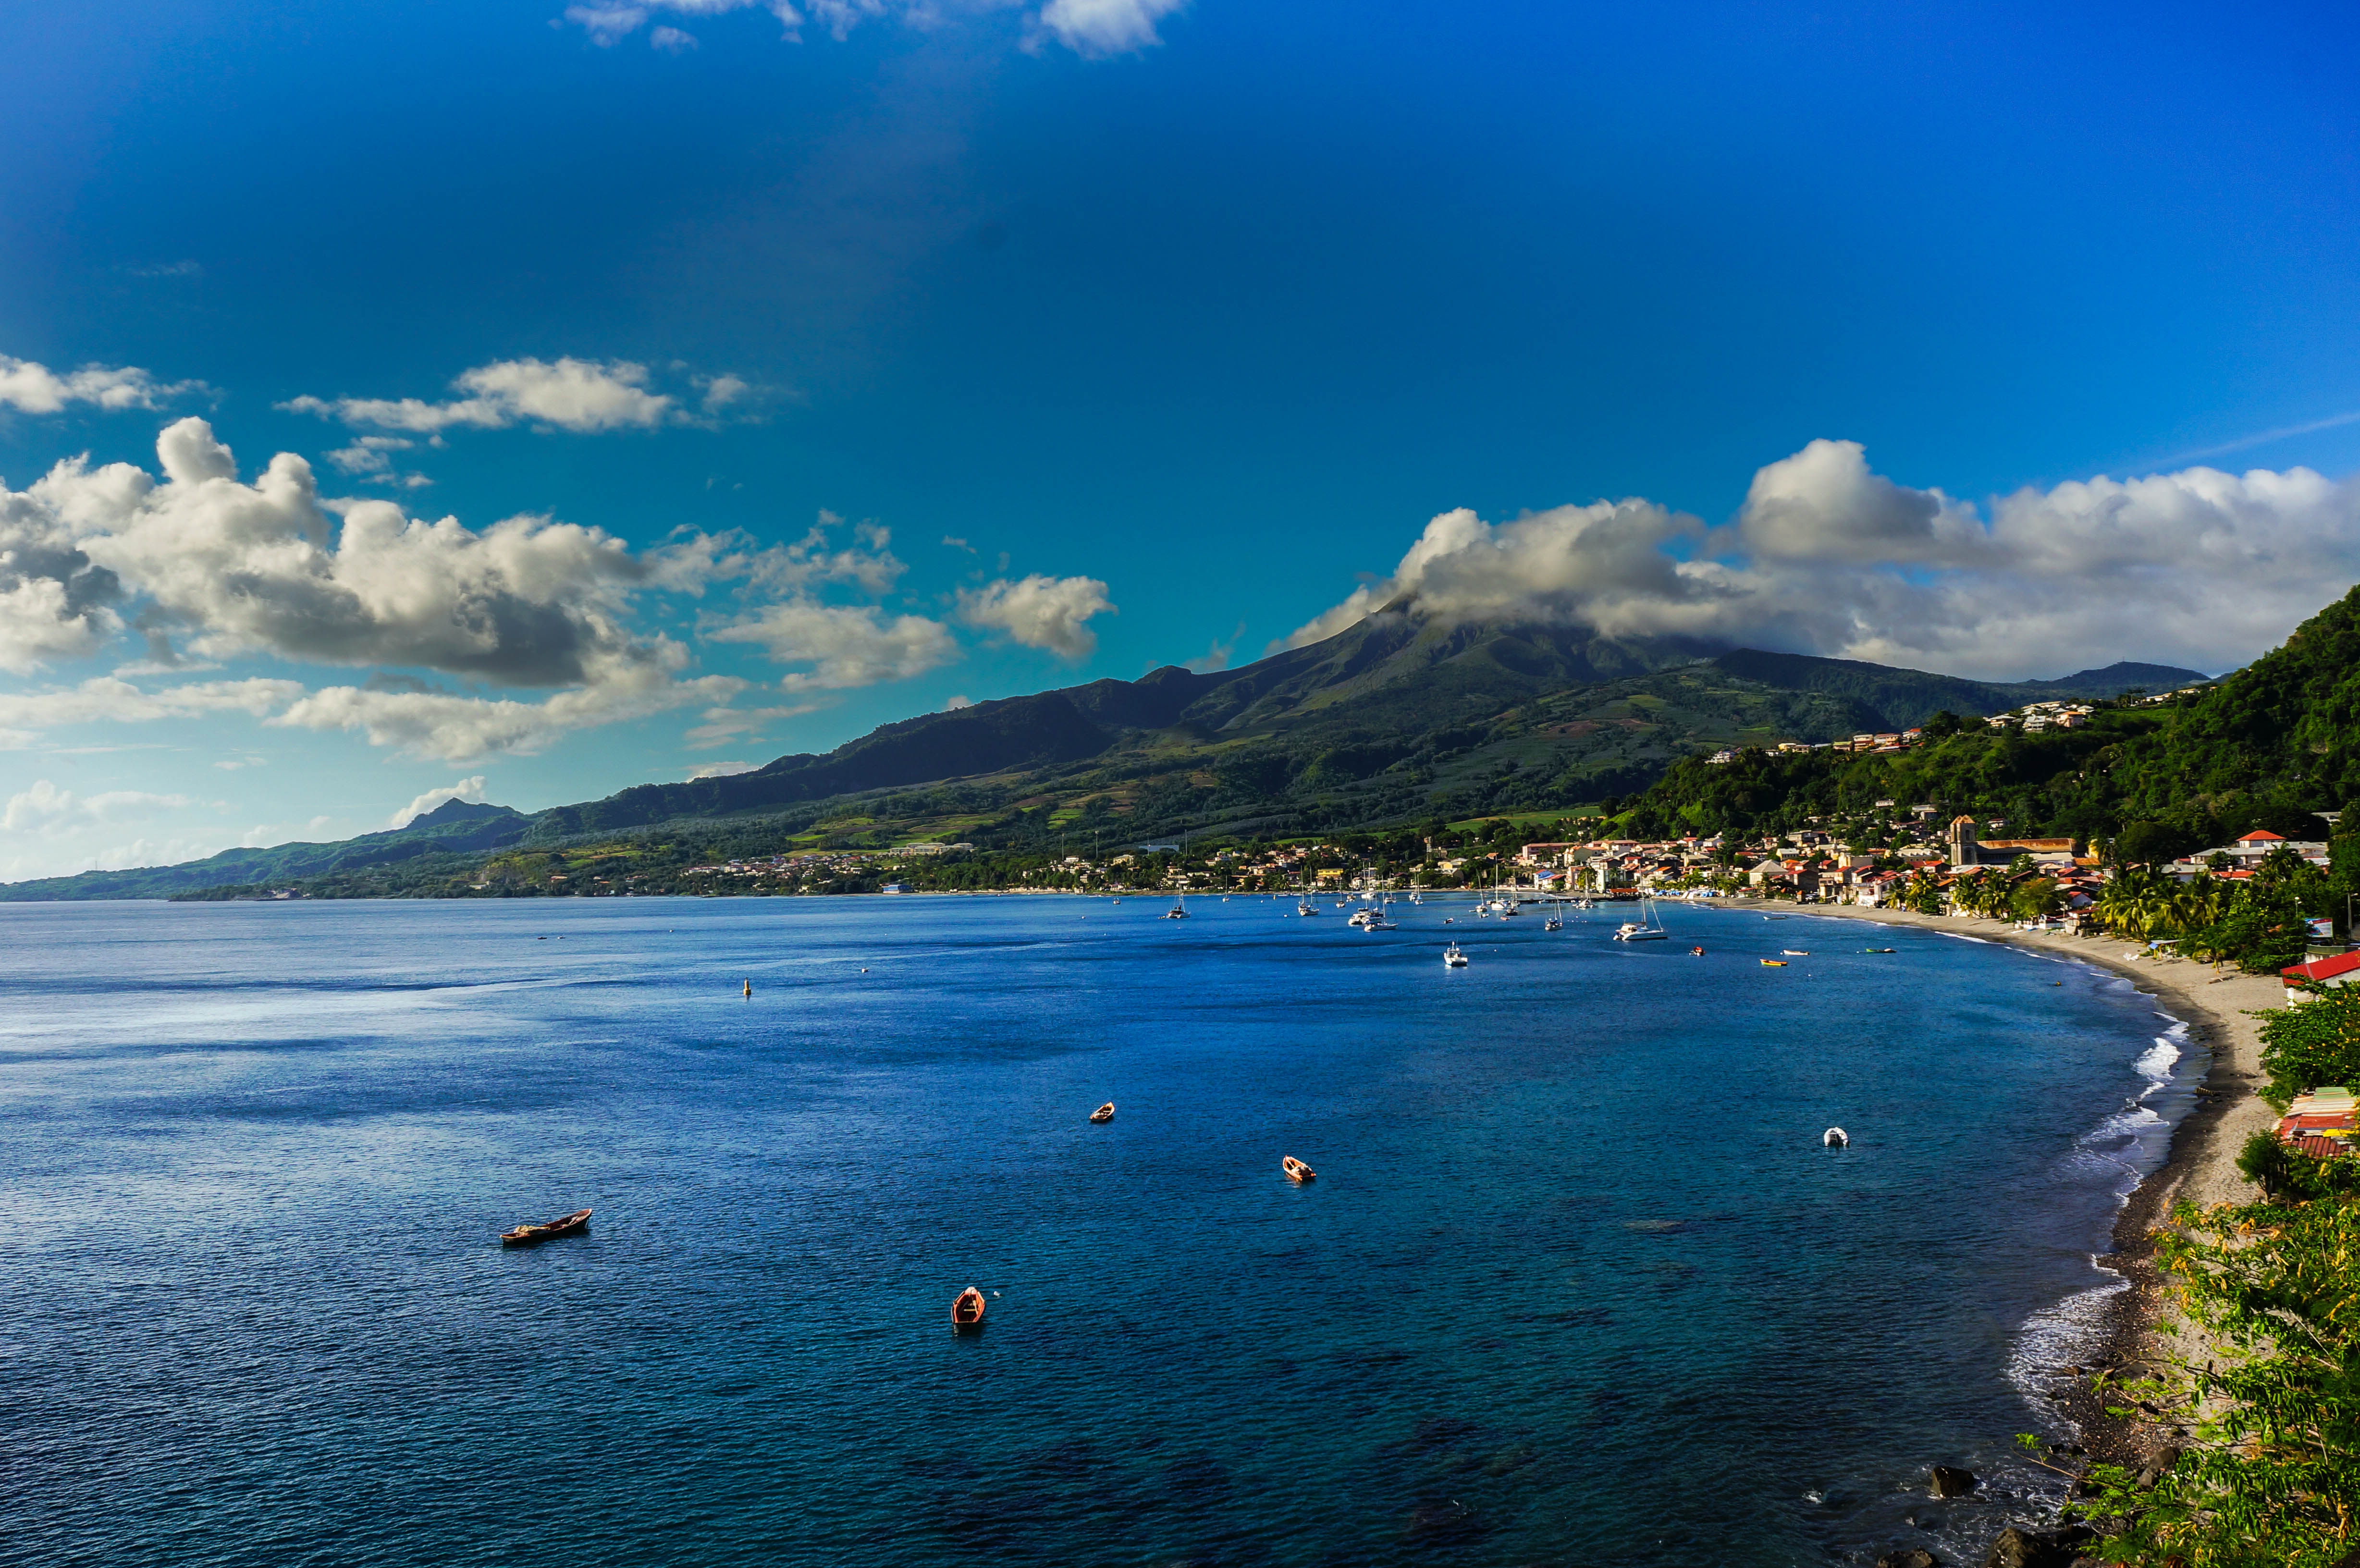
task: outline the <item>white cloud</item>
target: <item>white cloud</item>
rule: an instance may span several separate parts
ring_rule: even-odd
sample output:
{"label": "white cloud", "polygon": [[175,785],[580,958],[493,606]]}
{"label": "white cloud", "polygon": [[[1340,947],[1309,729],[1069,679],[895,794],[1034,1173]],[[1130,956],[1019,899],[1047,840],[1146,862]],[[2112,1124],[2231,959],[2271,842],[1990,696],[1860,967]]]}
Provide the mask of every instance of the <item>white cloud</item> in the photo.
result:
{"label": "white cloud", "polygon": [[748,683],[732,677],[710,676],[676,681],[659,670],[624,672],[596,684],[556,692],[541,702],[469,697],[443,692],[331,687],[301,698],[268,724],[316,730],[362,731],[372,745],[393,747],[408,755],[462,764],[493,754],[533,755],[579,730],[647,717],[682,706],[727,701]]}
{"label": "white cloud", "polygon": [[1037,12],[1038,25],[1074,52],[1093,59],[1138,50],[1162,43],[1155,26],[1161,19],[1182,9],[1185,0],[1051,0]]}
{"label": "white cloud", "polygon": [[941,711],[947,713],[975,706],[975,701],[965,693],[954,694],[946,699]]}
{"label": "white cloud", "polygon": [[715,534],[685,530],[645,555],[656,584],[701,596],[705,585],[718,581],[743,581],[752,589],[775,593],[792,593],[828,584],[854,584],[874,596],[890,591],[907,569],[890,551],[890,530],[869,521],[856,527],[853,545],[834,550],[831,529],[841,525],[843,518],[823,509],[818,523],[795,543],[765,547],[744,530],[732,529]]}
{"label": "white cloud", "polygon": [[648,367],[628,361],[592,362],[563,356],[552,363],[531,358],[496,362],[463,372],[453,384],[465,397],[437,403],[409,397],[396,399],[300,396],[279,405],[282,409],[334,419],[348,425],[432,435],[454,427],[500,429],[526,422],[581,433],[657,427],[679,417],[677,404],[669,395],[648,391]]}
{"label": "white cloud", "polygon": [[115,677],[98,677],[70,688],[27,693],[0,693],[0,729],[37,732],[79,724],[149,722],[237,712],[259,718],[301,696],[303,688],[297,681],[257,678],[195,683],[143,691]]}
{"label": "white cloud", "polygon": [[50,827],[61,819],[75,818],[97,823],[138,809],[179,809],[191,804],[189,797],[132,790],[106,791],[82,799],[44,779],[11,797],[0,810],[0,831],[17,832]]}
{"label": "white cloud", "polygon": [[58,373],[38,363],[0,354],[0,406],[30,414],[54,414],[75,403],[87,403],[106,410],[158,408],[165,399],[204,388],[201,382],[159,383],[144,368],[87,365],[72,372]]}
{"label": "white cloud", "polygon": [[1437,516],[1387,579],[1365,586],[1285,640],[1288,647],[1317,640],[1404,596],[1415,614],[1453,621],[1527,619],[1588,626],[1611,635],[1666,635],[1920,667],[1991,679],[2018,679],[2132,659],[2216,670],[2245,662],[2360,577],[2360,490],[2304,469],[2234,475],[2204,467],[2124,481],[2102,478],[2006,495],[1979,508],[1933,489],[1908,489],[1873,473],[1857,443],[1821,441],[1759,472],[1735,520],[1719,529],[1643,499],[1554,508],[1494,526],[1462,509]]}
{"label": "white cloud", "polygon": [[816,701],[799,703],[744,709],[719,706],[707,710],[702,716],[705,722],[687,731],[686,738],[692,746],[703,748],[736,741],[741,737],[749,736],[771,721],[802,716],[820,710],[825,703]]}
{"label": "white cloud", "polygon": [[1021,645],[1051,649],[1068,659],[1083,659],[1096,649],[1096,637],[1086,622],[1100,614],[1119,613],[1107,598],[1107,583],[1089,577],[1054,578],[1033,573],[1013,583],[1004,579],[958,593],[959,618],[969,626],[1000,631]]}
{"label": "white cloud", "polygon": [[692,781],[711,778],[728,777],[756,770],[759,765],[746,761],[733,760],[703,763],[692,766],[687,771],[686,778]]}
{"label": "white cloud", "polygon": [[350,475],[371,477],[389,477],[393,471],[392,452],[414,450],[417,443],[408,438],[371,435],[360,437],[350,446],[331,451],[325,455],[339,471]]}
{"label": "white cloud", "polygon": [[306,696],[297,681],[250,681],[142,691],[117,678],[63,691],[0,698],[0,727],[21,733],[78,719],[164,718],[209,699],[305,727],[362,729],[375,743],[455,761],[501,750],[538,751],[574,729],[724,699],[745,683],[719,678],[678,681],[688,650],[666,636],[637,634],[628,624],[635,596],[651,587],[692,588],[720,569],[881,582],[891,575],[877,550],[756,551],[726,564],[716,550],[683,550],[656,570],[606,533],[539,517],[510,517],[475,532],[451,517],[429,523],[381,500],[322,503],[309,464],[283,452],[249,485],[205,421],[190,418],[167,428],[158,442],[163,484],[133,465],[62,462],[21,495],[0,488],[0,664],[23,669],[47,656],[90,651],[123,624],[110,602],[137,595],[156,666],[173,662],[172,633],[204,659],[260,652],[302,660],[436,670],[508,685],[570,688],[540,703],[440,693],[411,677],[378,677],[363,688],[333,688]]}
{"label": "white cloud", "polygon": [[649,569],[611,535],[541,517],[512,517],[476,533],[450,517],[432,522],[409,517],[391,501],[343,502],[340,525],[322,506],[308,463],[281,452],[250,485],[239,480],[234,457],[202,419],[185,419],[166,429],[158,443],[165,484],[126,463],[91,470],[82,459],[61,463],[23,494],[0,491],[0,539],[28,537],[49,551],[49,570],[13,593],[0,577],[0,612],[22,595],[34,595],[33,614],[0,621],[0,661],[22,665],[54,643],[89,645],[114,627],[102,604],[83,606],[79,626],[69,616],[77,574],[64,570],[61,540],[148,602],[144,625],[181,629],[194,652],[212,659],[258,650],[322,662],[421,667],[515,684],[551,686],[604,680],[621,670],[672,660],[665,638],[636,638],[623,624],[628,600],[647,583]]}
{"label": "white cloud", "polygon": [[[780,23],[785,41],[801,42],[803,24],[809,19],[840,42],[863,23],[892,18],[916,28],[939,29],[949,16],[1022,11],[1028,49],[1048,38],[1089,60],[1129,52],[1160,44],[1157,23],[1182,9],[1186,0],[1051,0],[1035,9],[1024,9],[1022,0],[806,0],[801,10],[789,0],[648,0],[643,4],[595,0],[565,7],[563,19],[583,28],[593,44],[610,48],[657,16],[709,17],[753,8],[767,11]],[[687,47],[668,43],[663,35],[687,36],[661,24],[650,33],[650,44],[659,49]]]}
{"label": "white cloud", "polygon": [[65,814],[72,809],[74,797],[45,779],[37,781],[28,789],[13,795],[0,811],[0,830],[18,832]]}
{"label": "white cloud", "polygon": [[638,29],[647,19],[647,10],[638,6],[619,5],[569,5],[563,13],[565,19],[584,28],[593,42],[600,47],[609,47]]}
{"label": "white cloud", "polygon": [[650,34],[650,42],[651,47],[661,52],[679,54],[699,48],[699,40],[693,35],[683,30],[666,26],[657,26]]}
{"label": "white cloud", "polygon": [[455,799],[474,805],[485,802],[485,777],[481,774],[460,779],[454,784],[428,790],[417,796],[406,806],[397,811],[387,823],[389,829],[400,829]]}
{"label": "white cloud", "polygon": [[910,678],[956,659],[959,652],[946,627],[938,622],[911,614],[889,617],[876,605],[842,605],[800,597],[762,607],[747,618],[706,630],[707,641],[759,644],[777,663],[814,665],[813,670],[786,675],[780,681],[781,690],[845,689]]}

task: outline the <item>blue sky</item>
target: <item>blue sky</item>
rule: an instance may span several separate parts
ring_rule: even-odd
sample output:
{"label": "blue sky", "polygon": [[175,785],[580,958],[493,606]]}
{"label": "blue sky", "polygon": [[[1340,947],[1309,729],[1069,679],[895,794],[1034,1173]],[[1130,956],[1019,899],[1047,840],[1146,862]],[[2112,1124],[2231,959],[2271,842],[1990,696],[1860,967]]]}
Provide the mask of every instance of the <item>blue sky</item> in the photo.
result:
{"label": "blue sky", "polygon": [[[1177,661],[1242,660],[1404,587],[1449,615],[1539,614],[2008,678],[2133,658],[2228,668],[2360,577],[2360,269],[2352,15],[2324,7],[1251,5],[1213,0],[803,6],[732,5],[275,3],[16,8],[0,30],[0,878],[380,827],[420,795],[461,787],[526,809],[834,744],[908,713]],[[133,494],[120,463],[163,480],[158,436],[188,418],[183,477]],[[313,494],[255,485],[279,452],[302,459]]]}

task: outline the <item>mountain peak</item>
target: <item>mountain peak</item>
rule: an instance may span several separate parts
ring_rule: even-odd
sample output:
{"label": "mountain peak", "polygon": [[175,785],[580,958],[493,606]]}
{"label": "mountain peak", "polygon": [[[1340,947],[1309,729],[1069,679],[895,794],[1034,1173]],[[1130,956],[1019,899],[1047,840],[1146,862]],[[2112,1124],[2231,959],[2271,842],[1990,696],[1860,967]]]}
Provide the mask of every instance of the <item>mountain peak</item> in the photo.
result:
{"label": "mountain peak", "polygon": [[410,832],[498,818],[519,817],[523,814],[511,808],[485,802],[470,802],[453,798],[431,811],[419,815],[396,832]]}

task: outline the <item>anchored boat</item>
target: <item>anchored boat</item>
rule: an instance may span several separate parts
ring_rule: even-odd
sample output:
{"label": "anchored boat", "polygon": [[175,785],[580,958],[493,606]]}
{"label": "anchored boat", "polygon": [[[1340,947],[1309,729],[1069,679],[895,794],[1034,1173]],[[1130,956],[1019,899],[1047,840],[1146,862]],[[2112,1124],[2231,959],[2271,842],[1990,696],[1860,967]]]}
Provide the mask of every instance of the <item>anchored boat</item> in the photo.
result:
{"label": "anchored boat", "polygon": [[1292,1155],[1283,1157],[1282,1168],[1287,1177],[1298,1183],[1307,1182],[1316,1179],[1316,1171]]}
{"label": "anchored boat", "polygon": [[963,1290],[955,1301],[952,1310],[952,1321],[955,1332],[969,1332],[980,1329],[986,1310],[986,1300],[979,1289],[970,1285]]}
{"label": "anchored boat", "polygon": [[1116,1107],[1114,1102],[1108,1102],[1090,1114],[1088,1120],[1093,1123],[1105,1123],[1110,1121],[1115,1114]]}
{"label": "anchored boat", "polygon": [[1454,940],[1446,949],[1444,955],[1444,962],[1447,967],[1467,967],[1470,961]]}
{"label": "anchored boat", "polygon": [[541,1225],[526,1224],[503,1233],[499,1238],[504,1246],[526,1246],[584,1231],[593,1210],[585,1208]]}

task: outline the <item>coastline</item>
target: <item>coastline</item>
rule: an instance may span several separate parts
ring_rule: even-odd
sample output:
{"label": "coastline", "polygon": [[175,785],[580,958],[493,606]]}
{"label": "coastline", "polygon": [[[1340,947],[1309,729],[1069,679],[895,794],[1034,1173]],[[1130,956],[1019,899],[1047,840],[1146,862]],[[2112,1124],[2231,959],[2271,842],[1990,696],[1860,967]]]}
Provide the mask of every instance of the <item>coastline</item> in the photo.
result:
{"label": "coastline", "polygon": [[2174,1127],[2164,1162],[2142,1180],[2124,1202],[2099,1266],[2123,1276],[2130,1287],[2105,1299],[2101,1309],[2096,1355],[2089,1366],[2060,1370],[2050,1394],[2058,1409],[2081,1430],[2081,1444],[2097,1459],[2140,1465],[2149,1461],[2175,1434],[2146,1422],[2111,1417],[2091,1388],[2088,1376],[2103,1369],[2120,1375],[2173,1351],[2185,1355],[2196,1346],[2169,1328],[2151,1233],[2181,1200],[2202,1205],[2258,1201],[2261,1192],[2236,1170],[2235,1160],[2250,1132],[2272,1126],[2276,1116],[2257,1094],[2263,1082],[2258,1022],[2249,1012],[2283,1006],[2283,984],[2274,975],[2248,975],[2187,960],[2138,953],[2123,939],[2024,931],[2006,921],[1835,905],[1819,907],[1735,897],[1714,906],[1912,926],[2056,954],[2124,975],[2186,1026],[2188,1041],[2210,1052],[2210,1065],[2196,1089],[2196,1103]]}

